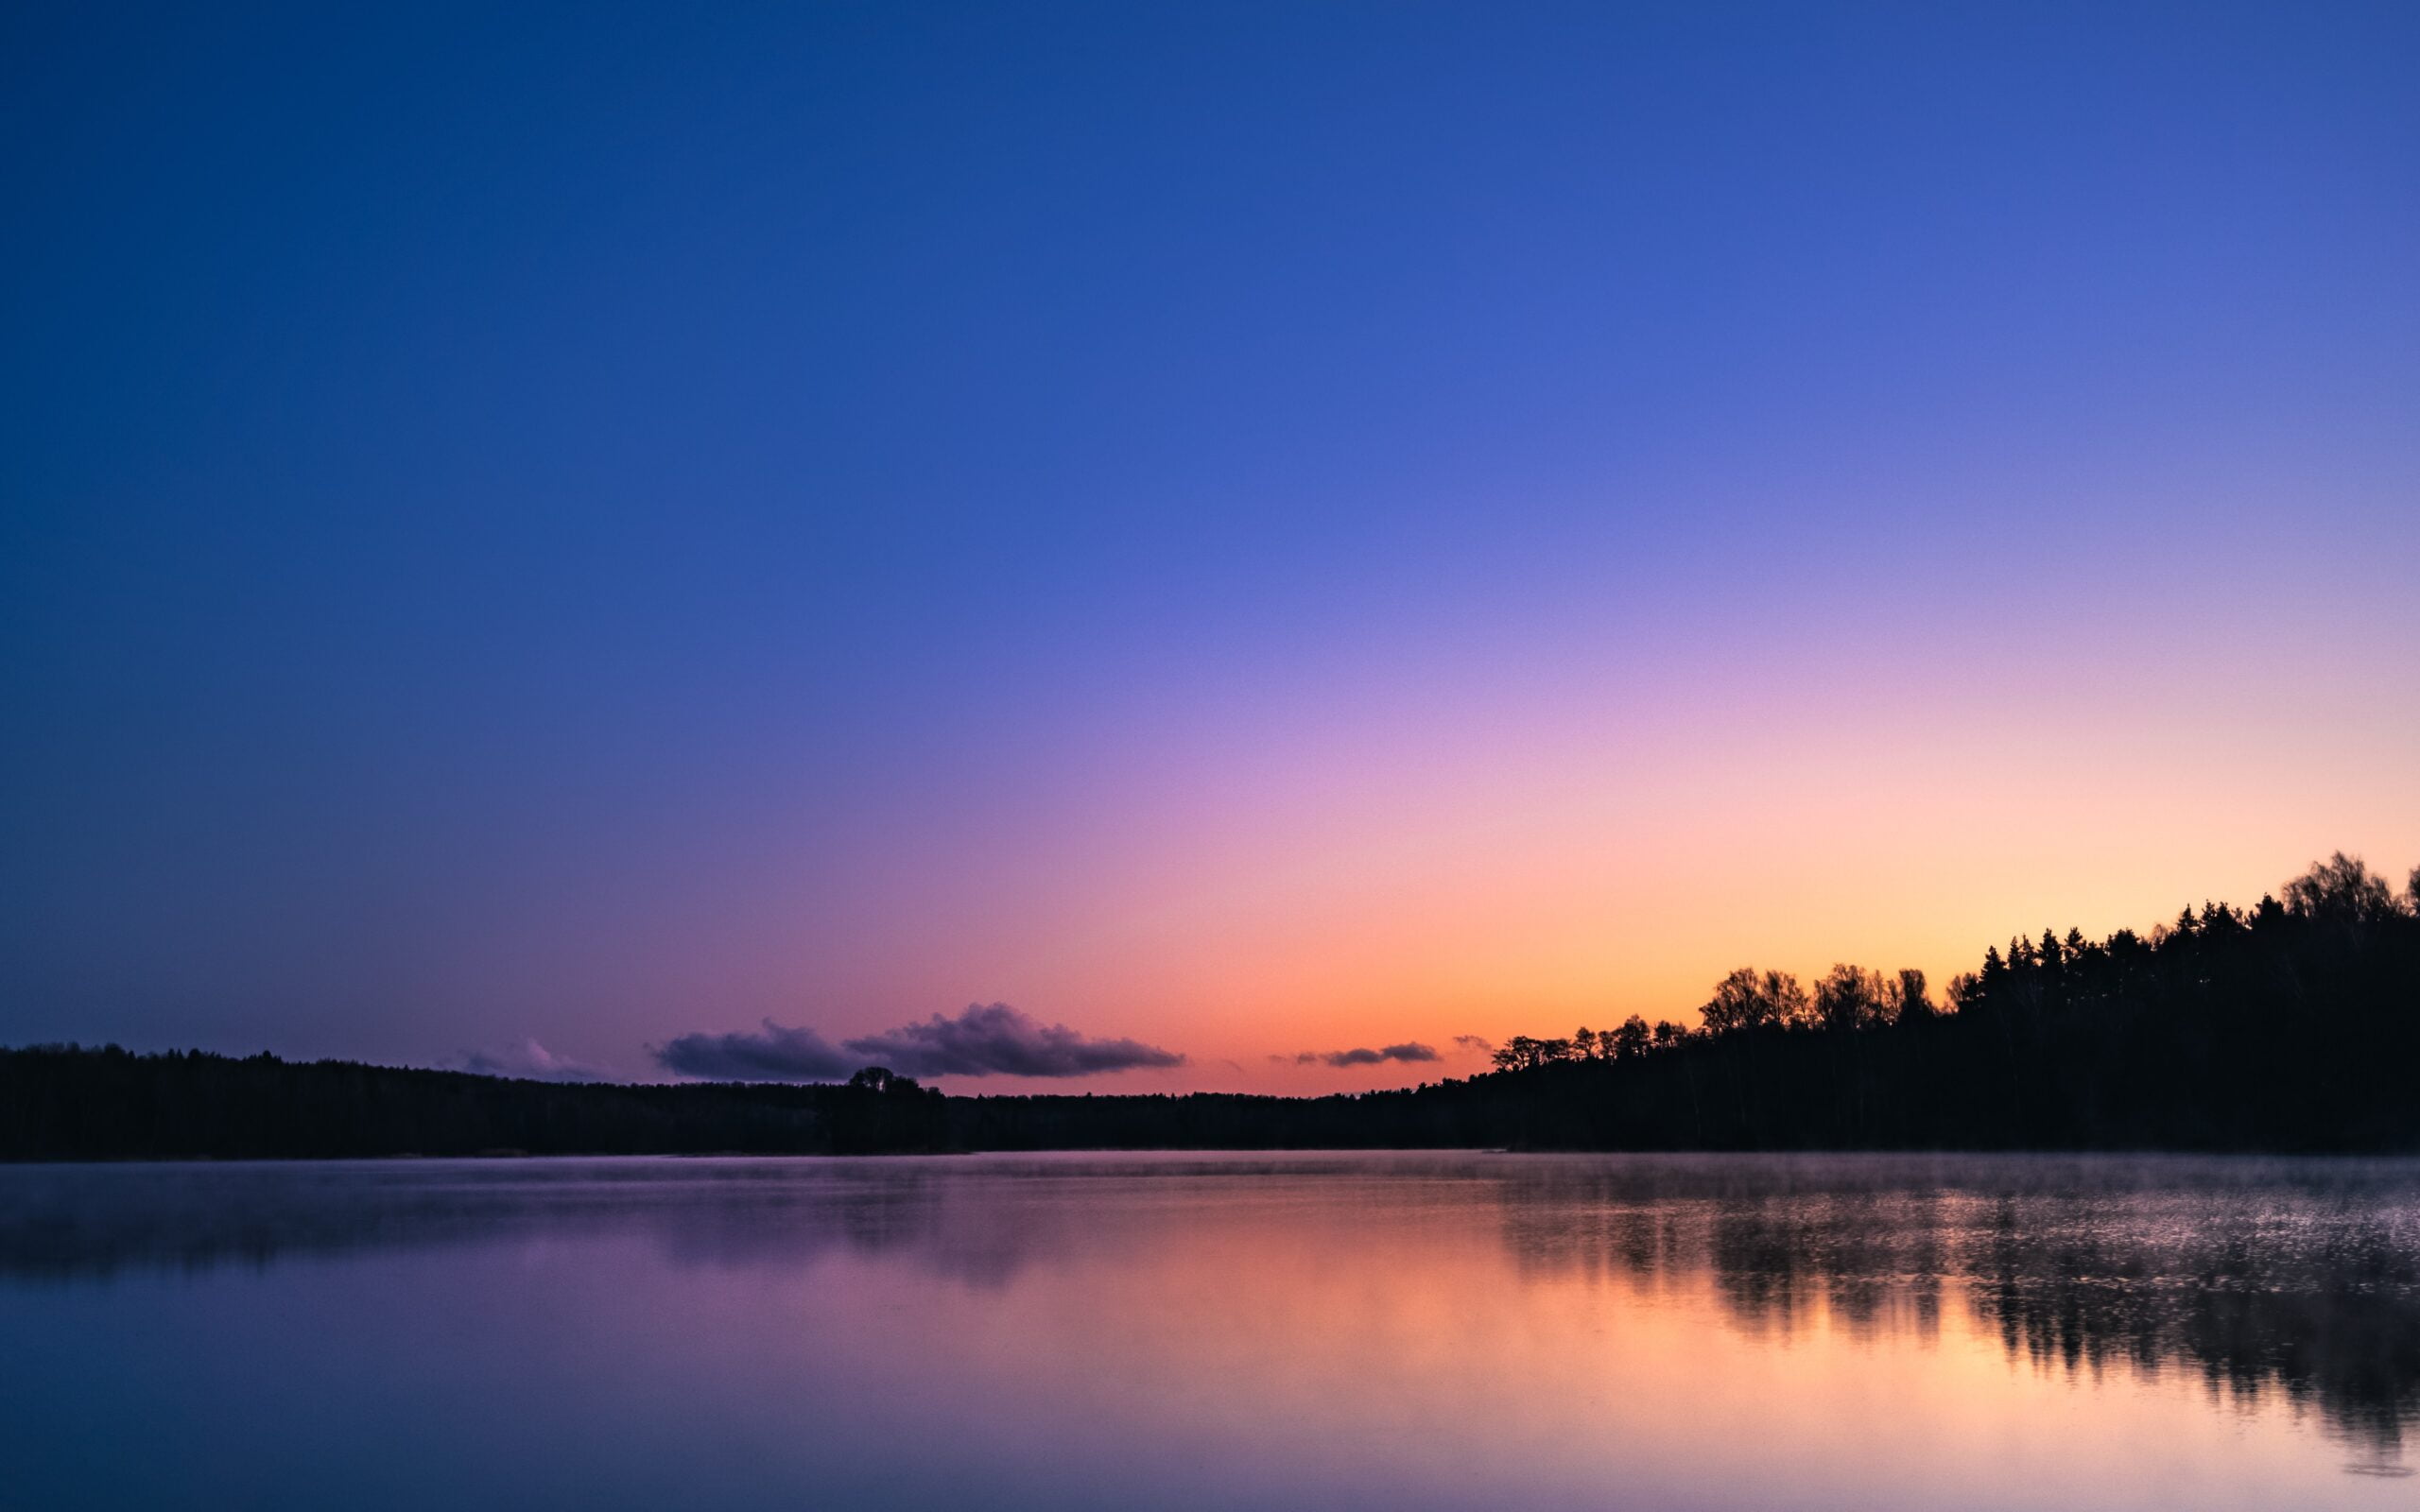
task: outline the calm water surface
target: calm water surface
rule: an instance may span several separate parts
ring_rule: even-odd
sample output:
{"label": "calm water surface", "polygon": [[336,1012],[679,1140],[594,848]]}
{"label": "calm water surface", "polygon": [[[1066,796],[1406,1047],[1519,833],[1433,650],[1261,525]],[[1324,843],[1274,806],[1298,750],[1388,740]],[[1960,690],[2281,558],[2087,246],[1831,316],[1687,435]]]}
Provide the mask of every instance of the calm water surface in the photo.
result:
{"label": "calm water surface", "polygon": [[1518,1156],[1462,1154],[997,1157],[841,1160],[586,1160],[0,1168],[0,1504],[31,1507],[2409,1507],[2420,1502],[2406,1439],[2420,1418],[2420,1163],[2151,1160]]}

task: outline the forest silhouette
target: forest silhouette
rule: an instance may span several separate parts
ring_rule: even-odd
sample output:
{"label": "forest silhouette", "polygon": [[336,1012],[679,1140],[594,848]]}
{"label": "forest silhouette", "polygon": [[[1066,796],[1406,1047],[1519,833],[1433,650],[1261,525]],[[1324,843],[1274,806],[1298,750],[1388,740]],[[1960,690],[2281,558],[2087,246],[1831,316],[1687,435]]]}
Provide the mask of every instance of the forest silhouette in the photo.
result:
{"label": "forest silhouette", "polygon": [[1922,972],[1836,966],[1810,988],[1789,973],[1743,968],[1719,981],[1693,1026],[1632,1017],[1607,1030],[1509,1040],[1486,1074],[1407,1089],[1308,1098],[1215,1093],[947,1096],[876,1066],[841,1084],[559,1084],[350,1063],[53,1046],[0,1051],[0,1159],[33,1160],[596,1153],[883,1153],[1069,1148],[1315,1148],[2177,1150],[2308,1152],[2420,1152],[2420,1103],[2409,1091],[2420,1063],[2420,868],[2404,896],[2358,860],[2338,853],[2248,909],[2209,902],[2147,933],[2018,935],[1934,996]]}

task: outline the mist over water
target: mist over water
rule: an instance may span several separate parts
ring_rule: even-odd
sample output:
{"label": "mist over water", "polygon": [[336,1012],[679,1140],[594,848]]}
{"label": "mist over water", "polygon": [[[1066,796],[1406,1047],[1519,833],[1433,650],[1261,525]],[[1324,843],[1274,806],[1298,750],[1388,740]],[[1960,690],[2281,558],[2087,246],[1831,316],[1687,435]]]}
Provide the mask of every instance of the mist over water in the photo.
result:
{"label": "mist over water", "polygon": [[1998,1157],[1627,1157],[1406,1153],[41,1167],[0,1168],[0,1337],[9,1343],[0,1429],[15,1491],[41,1506],[944,1505],[1866,1507],[2401,1505],[2420,1409],[2420,1162]]}

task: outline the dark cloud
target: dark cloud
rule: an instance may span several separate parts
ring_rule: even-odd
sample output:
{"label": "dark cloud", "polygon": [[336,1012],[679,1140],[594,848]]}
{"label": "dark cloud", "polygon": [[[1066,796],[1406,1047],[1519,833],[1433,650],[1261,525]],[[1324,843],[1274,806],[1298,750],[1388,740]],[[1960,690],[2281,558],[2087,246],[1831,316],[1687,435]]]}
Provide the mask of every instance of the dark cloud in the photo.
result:
{"label": "dark cloud", "polygon": [[1063,1024],[1046,1025],[1007,1004],[972,1005],[953,1020],[938,1014],[924,1022],[846,1041],[846,1048],[910,1075],[971,1075],[1002,1074],[1041,1077],[1071,1077],[1133,1069],[1175,1067],[1185,1063],[1184,1056],[1130,1039],[1091,1039]]}
{"label": "dark cloud", "polygon": [[591,1082],[614,1079],[605,1072],[552,1054],[532,1038],[516,1046],[466,1052],[456,1059],[457,1068],[477,1074],[511,1078],[564,1082]]}
{"label": "dark cloud", "polygon": [[1183,1055],[1130,1039],[1092,1039],[1063,1024],[1045,1024],[1007,1004],[973,1005],[953,1019],[936,1013],[928,1020],[833,1044],[810,1027],[786,1028],[766,1020],[761,1032],[682,1036],[653,1050],[666,1070],[700,1078],[811,1081],[839,1079],[867,1065],[881,1064],[900,1074],[918,1077],[1007,1075],[1064,1078],[1135,1069],[1174,1067],[1186,1063]]}
{"label": "dark cloud", "polygon": [[811,1027],[786,1028],[766,1018],[759,1033],[684,1034],[650,1050],[661,1067],[677,1074],[703,1079],[808,1082],[844,1079],[865,1063],[828,1042]]}
{"label": "dark cloud", "polygon": [[1297,1064],[1317,1063],[1338,1068],[1378,1064],[1391,1061],[1412,1062],[1433,1062],[1441,1057],[1432,1046],[1418,1042],[1406,1042],[1376,1049],[1361,1048],[1326,1052],[1304,1052],[1293,1057]]}
{"label": "dark cloud", "polygon": [[1455,1044],[1462,1049],[1482,1054],[1492,1054],[1495,1047],[1493,1042],[1481,1036],[1465,1034],[1455,1036]]}

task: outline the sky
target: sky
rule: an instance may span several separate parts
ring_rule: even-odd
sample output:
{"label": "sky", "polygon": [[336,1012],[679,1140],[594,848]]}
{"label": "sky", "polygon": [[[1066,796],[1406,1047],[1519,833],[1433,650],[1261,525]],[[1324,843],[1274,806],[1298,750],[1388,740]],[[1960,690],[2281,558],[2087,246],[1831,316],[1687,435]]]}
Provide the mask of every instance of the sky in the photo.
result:
{"label": "sky", "polygon": [[33,3],[0,15],[0,1044],[63,1040],[624,1077],[834,1068],[879,1053],[956,1091],[1340,1091],[1467,1074],[1504,1036],[1692,1013],[1730,968],[1921,967],[1939,983],[2016,932],[2147,926],[2210,897],[2247,902],[2339,848],[2402,877],[2420,858],[2420,10],[2406,5],[1413,5],[137,8]]}

